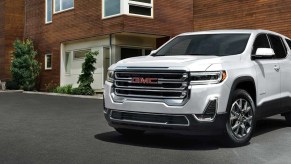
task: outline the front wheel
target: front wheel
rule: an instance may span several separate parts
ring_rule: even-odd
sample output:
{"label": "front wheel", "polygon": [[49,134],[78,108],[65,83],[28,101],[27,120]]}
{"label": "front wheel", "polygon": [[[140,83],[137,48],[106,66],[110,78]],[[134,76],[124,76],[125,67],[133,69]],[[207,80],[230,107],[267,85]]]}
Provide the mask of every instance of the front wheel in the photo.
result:
{"label": "front wheel", "polygon": [[231,99],[227,109],[228,113],[228,118],[226,121],[225,131],[224,138],[223,138],[227,146],[242,146],[247,144],[251,138],[255,125],[255,107],[254,102],[248,92],[244,90],[239,89],[234,91],[234,93],[230,99]]}

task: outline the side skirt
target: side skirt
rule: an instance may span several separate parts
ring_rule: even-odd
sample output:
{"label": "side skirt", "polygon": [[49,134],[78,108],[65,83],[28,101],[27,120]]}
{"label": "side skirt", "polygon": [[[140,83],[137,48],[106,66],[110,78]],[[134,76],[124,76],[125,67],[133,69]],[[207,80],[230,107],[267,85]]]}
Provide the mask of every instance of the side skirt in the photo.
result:
{"label": "side skirt", "polygon": [[279,114],[283,114],[289,112],[291,112],[291,97],[283,97],[285,98],[278,99],[263,103],[262,105],[258,106],[257,105],[256,116],[257,119],[261,119],[267,117],[268,117]]}

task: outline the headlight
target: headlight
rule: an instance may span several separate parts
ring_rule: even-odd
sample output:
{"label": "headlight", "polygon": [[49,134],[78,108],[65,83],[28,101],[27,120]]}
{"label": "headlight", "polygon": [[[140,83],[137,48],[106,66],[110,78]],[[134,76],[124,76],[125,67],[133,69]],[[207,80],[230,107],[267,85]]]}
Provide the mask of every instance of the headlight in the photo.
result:
{"label": "headlight", "polygon": [[225,80],[227,76],[226,71],[214,71],[212,72],[191,72],[190,75],[191,84],[197,85],[210,84],[216,84],[220,83]]}
{"label": "headlight", "polygon": [[107,81],[109,82],[113,82],[114,80],[114,71],[108,71],[107,74]]}

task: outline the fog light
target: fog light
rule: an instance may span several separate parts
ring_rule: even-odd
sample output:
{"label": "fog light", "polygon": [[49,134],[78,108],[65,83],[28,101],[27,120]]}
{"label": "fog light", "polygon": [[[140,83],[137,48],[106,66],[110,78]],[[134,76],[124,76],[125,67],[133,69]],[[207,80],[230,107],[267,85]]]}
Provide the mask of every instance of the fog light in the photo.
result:
{"label": "fog light", "polygon": [[218,106],[217,98],[214,98],[210,99],[203,113],[204,114],[194,114],[194,117],[199,121],[213,121],[216,115],[216,113]]}

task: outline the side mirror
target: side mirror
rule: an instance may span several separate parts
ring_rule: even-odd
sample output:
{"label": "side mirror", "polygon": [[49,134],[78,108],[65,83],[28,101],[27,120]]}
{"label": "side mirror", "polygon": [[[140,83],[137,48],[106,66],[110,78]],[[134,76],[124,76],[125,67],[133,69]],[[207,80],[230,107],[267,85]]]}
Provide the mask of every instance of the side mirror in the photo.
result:
{"label": "side mirror", "polygon": [[271,48],[258,48],[255,55],[257,56],[266,57],[270,57],[275,55],[274,50]]}

